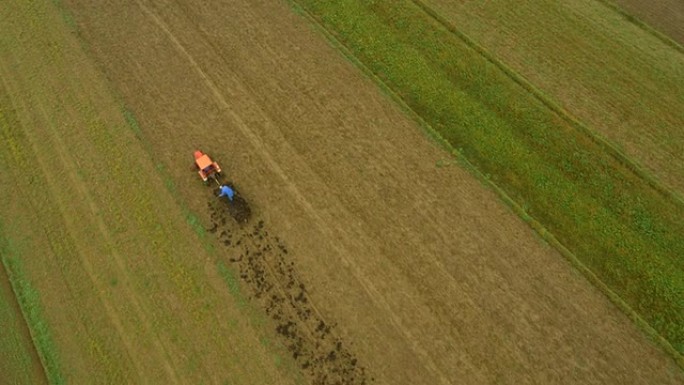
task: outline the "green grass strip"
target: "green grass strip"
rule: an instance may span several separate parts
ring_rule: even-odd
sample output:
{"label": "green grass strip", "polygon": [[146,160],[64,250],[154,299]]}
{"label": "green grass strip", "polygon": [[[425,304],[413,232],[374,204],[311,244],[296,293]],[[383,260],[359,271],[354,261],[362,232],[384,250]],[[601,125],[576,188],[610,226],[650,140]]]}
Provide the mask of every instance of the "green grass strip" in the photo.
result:
{"label": "green grass strip", "polygon": [[224,262],[219,260],[217,263],[217,269],[220,275],[226,284],[228,288],[230,293],[235,299],[237,303],[240,308],[245,308],[247,305],[247,300],[240,290],[240,286],[238,280],[238,278],[233,270],[227,266]]}
{"label": "green grass strip", "polygon": [[334,2],[298,0],[299,6],[310,14],[364,66],[409,108],[499,188],[507,201],[547,239],[571,259],[576,257],[578,266],[587,267],[585,273],[618,303],[624,301],[626,310],[633,309],[637,319],[645,320],[681,354],[684,349],[684,208],[675,197],[660,190],[603,147],[585,131],[569,123],[483,55],[438,23],[413,2],[380,0],[373,1],[345,0]]}
{"label": "green grass strip", "polygon": [[44,371],[37,355],[30,336],[25,334],[23,330],[28,330],[27,326],[10,285],[4,266],[0,265],[0,288],[0,324],[2,328],[0,334],[0,370],[6,383],[26,384],[42,382],[46,382],[46,377],[34,378],[36,375],[34,369],[40,367],[40,373],[44,375]]}
{"label": "green grass strip", "polygon": [[64,384],[65,380],[60,369],[56,347],[50,333],[49,326],[43,317],[39,293],[31,284],[24,270],[20,259],[14,252],[8,239],[3,236],[0,229],[0,259],[7,274],[23,315],[29,327],[30,333],[46,374],[49,384]]}

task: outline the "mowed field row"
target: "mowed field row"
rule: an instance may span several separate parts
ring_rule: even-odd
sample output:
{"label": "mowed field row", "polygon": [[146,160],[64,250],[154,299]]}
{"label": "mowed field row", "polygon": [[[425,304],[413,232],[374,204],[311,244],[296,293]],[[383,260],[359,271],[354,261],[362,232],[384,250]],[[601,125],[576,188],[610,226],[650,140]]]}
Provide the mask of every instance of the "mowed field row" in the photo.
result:
{"label": "mowed field row", "polygon": [[[50,383],[223,383],[227,381],[248,384],[295,383],[299,374],[288,369],[288,358],[273,341],[275,332],[247,306],[238,307],[236,295],[219,276],[210,241],[190,225],[197,219],[180,205],[159,164],[148,154],[121,106],[53,2],[4,1],[0,15],[0,114],[0,184],[3,198],[0,202],[1,254],[17,293]],[[0,382],[14,377],[21,383],[40,383],[24,377],[32,375],[30,349],[23,347],[2,358],[10,374],[3,373]],[[8,333],[2,332],[2,342],[20,334],[8,323]]]}
{"label": "mowed field row", "polygon": [[[419,3],[411,1],[366,3],[353,0],[333,2],[297,1],[331,33],[370,71],[388,86],[409,108],[423,119],[490,180],[502,188],[523,211],[523,217],[534,218],[542,224],[541,236],[551,234],[594,274],[666,339],[665,347],[681,362],[684,349],[684,266],[682,256],[684,252],[684,205],[680,199],[646,180],[621,158],[610,153],[584,129],[561,112],[553,110],[501,67],[482,55],[467,38],[435,20]],[[681,115],[684,105],[683,94],[674,89],[680,74],[675,70],[682,57],[664,52],[672,77],[665,76],[660,82],[665,89],[652,109],[661,106],[662,112],[650,119],[668,123],[668,114]],[[669,129],[652,130],[676,149],[684,143],[676,124]],[[664,75],[646,65],[635,73],[648,77]],[[667,161],[681,166],[682,152],[673,151]],[[634,60],[663,64],[641,54]],[[601,96],[611,104],[615,100],[604,92]],[[649,154],[661,148],[644,146]],[[642,30],[643,38],[659,41]],[[621,32],[622,24],[609,30]],[[602,83],[607,87],[618,82]],[[626,29],[634,27],[624,21]]]}

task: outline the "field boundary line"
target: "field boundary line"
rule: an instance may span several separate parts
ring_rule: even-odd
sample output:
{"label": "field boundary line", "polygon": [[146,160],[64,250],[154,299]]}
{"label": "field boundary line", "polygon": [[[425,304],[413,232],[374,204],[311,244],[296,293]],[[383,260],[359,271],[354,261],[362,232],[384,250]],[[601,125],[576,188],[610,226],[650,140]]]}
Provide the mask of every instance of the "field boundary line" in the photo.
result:
{"label": "field boundary line", "polygon": [[422,10],[448,31],[453,34],[491,63],[500,69],[511,79],[531,94],[545,106],[555,113],[570,125],[586,135],[591,140],[633,173],[648,183],[648,185],[660,193],[673,199],[678,204],[684,207],[684,196],[668,186],[652,173],[648,171],[637,161],[628,156],[607,139],[583,123],[572,114],[555,102],[547,95],[535,86],[528,80],[512,69],[459,29],[435,10],[426,5],[423,0],[409,0]]}
{"label": "field boundary line", "polygon": [[[333,47],[339,50],[341,54],[368,76],[412,118],[433,138],[458,160],[459,164],[469,171],[484,185],[492,189],[513,212],[530,225],[535,232],[545,241],[557,250],[570,264],[581,272],[589,282],[596,287],[631,320],[655,343],[668,353],[677,365],[684,370],[684,357],[662,336],[618,295],[614,292],[552,234],[539,222],[531,216],[501,188],[478,169],[458,150],[452,146],[449,142],[414,110],[376,74],[368,67],[360,61],[342,41],[338,39],[335,32],[328,29],[310,12],[296,0],[286,0],[295,7],[295,12],[303,16],[320,32],[327,38]],[[670,190],[665,190],[666,194]],[[414,2],[419,0],[410,0]]]}
{"label": "field boundary line", "polygon": [[679,43],[665,33],[658,30],[637,16],[625,10],[618,4],[611,0],[594,0],[617,13],[626,20],[631,23],[657,38],[667,45],[676,50],[680,53],[684,55],[684,47]]}

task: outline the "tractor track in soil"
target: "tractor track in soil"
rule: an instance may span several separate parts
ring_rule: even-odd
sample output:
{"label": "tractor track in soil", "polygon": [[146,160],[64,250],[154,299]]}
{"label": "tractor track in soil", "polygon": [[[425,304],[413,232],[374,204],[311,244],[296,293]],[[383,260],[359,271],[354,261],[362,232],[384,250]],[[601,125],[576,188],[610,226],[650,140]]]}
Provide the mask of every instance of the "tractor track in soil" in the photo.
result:
{"label": "tractor track in soil", "polygon": [[307,288],[296,269],[295,263],[288,258],[288,249],[283,240],[268,231],[263,219],[254,219],[251,223],[244,215],[247,201],[237,194],[233,202],[227,203],[223,200],[207,203],[213,226],[206,231],[215,235],[228,252],[228,261],[238,273],[241,280],[248,289],[250,299],[257,301],[276,325],[276,331],[282,338],[286,347],[297,364],[311,379],[313,384],[337,384],[364,385],[369,383],[374,379],[368,377],[365,369],[335,329],[335,324],[327,320],[310,299]]}

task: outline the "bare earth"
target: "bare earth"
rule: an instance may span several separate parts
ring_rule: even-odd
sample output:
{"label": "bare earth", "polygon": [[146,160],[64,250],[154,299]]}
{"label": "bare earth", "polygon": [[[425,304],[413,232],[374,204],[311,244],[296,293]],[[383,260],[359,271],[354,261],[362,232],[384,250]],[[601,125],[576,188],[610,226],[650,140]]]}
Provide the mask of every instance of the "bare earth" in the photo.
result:
{"label": "bare earth", "polygon": [[[174,182],[192,211],[206,213],[206,227],[237,234],[232,240],[245,238],[245,229],[216,221],[216,208],[206,208],[211,195],[188,170],[192,150],[199,146],[217,157],[252,207],[252,223],[263,220],[270,246],[284,245],[289,252],[272,258],[294,266],[297,281],[305,285],[307,301],[357,359],[369,382],[387,384],[499,383],[664,384],[682,383],[682,373],[628,319],[502,204],[474,178],[458,166],[435,167],[448,156],[428,139],[376,86],[336,52],[283,2],[230,1],[210,5],[185,0],[150,2],[101,2],[96,6],[86,1],[66,0],[81,33],[102,69],[137,117],[154,154],[170,170]],[[260,286],[250,283],[249,266],[236,261],[262,247],[254,240],[248,246],[219,249],[229,267],[246,273],[242,285],[256,294]],[[306,324],[310,320],[302,315],[297,323]],[[305,324],[302,334],[313,333]],[[271,278],[288,275],[270,272]]]}
{"label": "bare earth", "polygon": [[684,45],[684,3],[680,0],[658,0],[654,1],[634,0],[614,0],[617,4],[630,14],[635,16],[671,38],[681,45]]}

